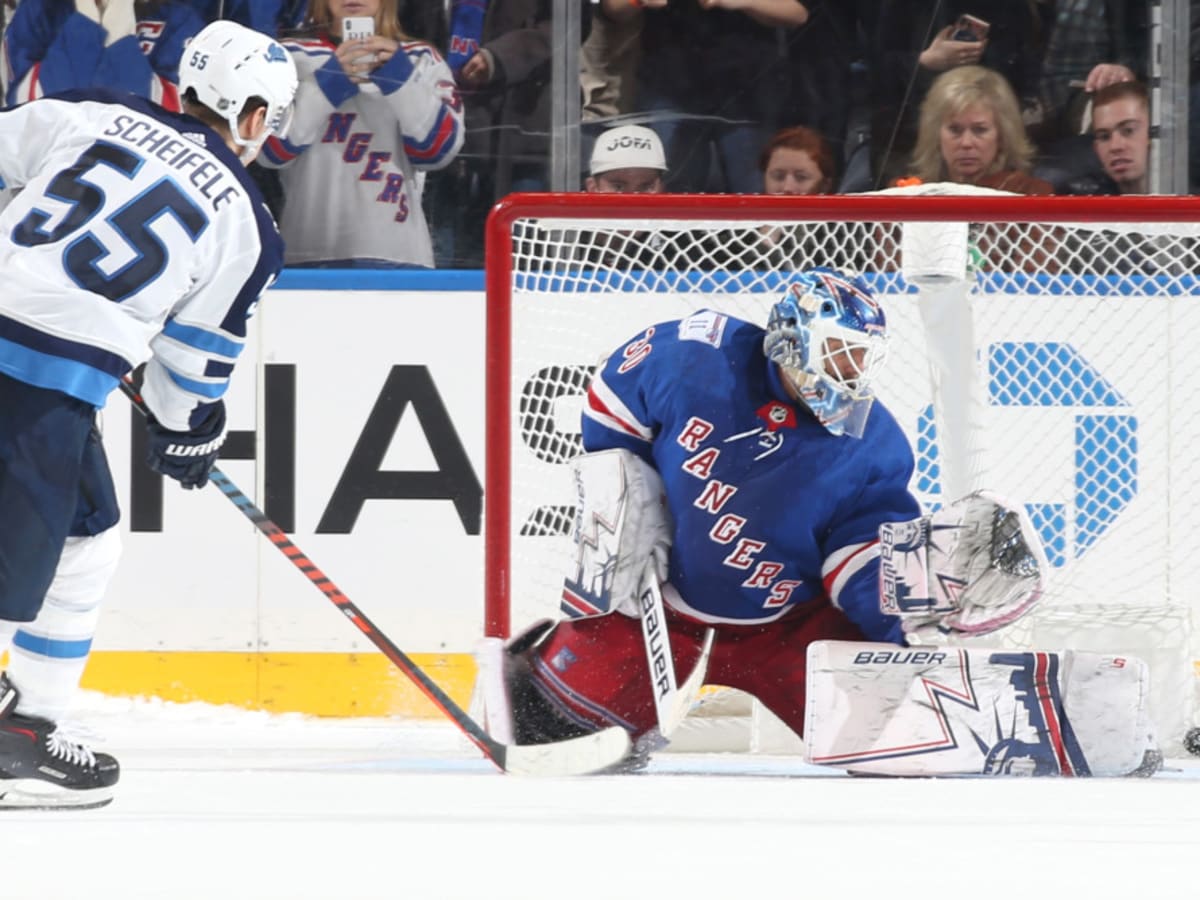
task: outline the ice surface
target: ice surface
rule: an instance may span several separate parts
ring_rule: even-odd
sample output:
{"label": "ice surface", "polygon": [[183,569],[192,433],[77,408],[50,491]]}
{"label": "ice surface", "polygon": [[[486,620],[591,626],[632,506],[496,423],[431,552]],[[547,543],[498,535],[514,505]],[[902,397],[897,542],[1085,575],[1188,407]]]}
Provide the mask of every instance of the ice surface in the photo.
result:
{"label": "ice surface", "polygon": [[85,694],[78,714],[124,766],[115,801],[99,811],[0,812],[0,899],[9,900],[318,898],[633,900],[896,898],[1044,898],[1064,893],[1086,899],[1194,897],[1200,832],[1200,766],[1172,760],[1170,770],[1151,779],[1090,780],[1016,779],[895,780],[831,775],[789,758],[736,755],[664,755],[643,774],[546,780],[500,775],[450,724],[379,720],[326,720],[263,714],[205,705],[123,700]]}

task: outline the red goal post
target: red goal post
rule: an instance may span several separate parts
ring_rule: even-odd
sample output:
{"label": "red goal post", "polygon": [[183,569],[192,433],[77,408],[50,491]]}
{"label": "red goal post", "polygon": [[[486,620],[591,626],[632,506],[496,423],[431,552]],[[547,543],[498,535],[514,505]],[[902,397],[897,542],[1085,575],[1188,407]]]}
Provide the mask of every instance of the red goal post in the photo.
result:
{"label": "red goal post", "polygon": [[1200,466],[1200,202],[1196,197],[1018,197],[933,185],[871,194],[841,196],[540,194],[510,195],[493,210],[487,225],[487,434],[485,504],[485,633],[502,637],[540,616],[555,616],[569,554],[571,491],[567,462],[578,450],[578,414],[587,379],[601,357],[649,325],[709,306],[761,324],[789,272],[819,264],[861,272],[874,287],[890,320],[892,349],[877,391],[910,436],[917,461],[912,490],[932,507],[981,486],[1026,504],[1047,546],[1052,569],[1046,598],[1035,614],[990,641],[1000,646],[1107,650],[1144,656],[1152,666],[1154,717],[1169,747],[1193,721],[1197,645],[1193,619],[1200,602],[1194,571],[1200,553],[1200,534],[1192,522],[1200,497],[1193,474]]}

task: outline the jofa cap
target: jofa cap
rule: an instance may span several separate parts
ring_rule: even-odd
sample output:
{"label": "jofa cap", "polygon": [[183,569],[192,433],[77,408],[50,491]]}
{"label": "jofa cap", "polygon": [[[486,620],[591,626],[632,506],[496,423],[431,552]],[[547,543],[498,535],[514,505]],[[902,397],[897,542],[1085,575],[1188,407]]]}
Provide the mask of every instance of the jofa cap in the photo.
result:
{"label": "jofa cap", "polygon": [[635,125],[624,125],[604,131],[597,139],[592,152],[589,173],[594,176],[617,169],[634,168],[646,168],[666,171],[665,157],[661,141],[655,132],[647,127]]}

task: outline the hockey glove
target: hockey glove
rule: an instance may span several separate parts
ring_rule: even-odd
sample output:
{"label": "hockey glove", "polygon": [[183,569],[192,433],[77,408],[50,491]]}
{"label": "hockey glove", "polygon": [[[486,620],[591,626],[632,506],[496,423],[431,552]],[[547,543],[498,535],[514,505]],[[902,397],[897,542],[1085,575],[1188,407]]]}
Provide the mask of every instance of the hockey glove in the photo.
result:
{"label": "hockey glove", "polygon": [[986,634],[1008,624],[1025,614],[1042,596],[1048,566],[1038,534],[1023,507],[1008,502],[990,492],[978,491],[928,516],[906,522],[885,523],[881,528],[880,586],[882,612],[902,617],[907,644],[941,643],[944,637]]}
{"label": "hockey glove", "polygon": [[186,489],[205,486],[225,438],[226,415],[223,401],[218,401],[210,406],[207,416],[192,431],[182,432],[172,431],[162,427],[152,415],[147,417],[148,439],[146,461],[151,470],[176,480]]}

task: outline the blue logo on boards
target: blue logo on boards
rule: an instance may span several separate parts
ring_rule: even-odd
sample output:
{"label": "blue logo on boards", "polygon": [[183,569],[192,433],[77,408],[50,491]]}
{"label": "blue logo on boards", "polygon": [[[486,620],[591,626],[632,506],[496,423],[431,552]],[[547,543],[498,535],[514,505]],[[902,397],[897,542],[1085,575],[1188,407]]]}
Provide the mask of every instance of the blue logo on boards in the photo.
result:
{"label": "blue logo on boards", "polygon": [[[1057,567],[1086,554],[1119,517],[1138,491],[1138,417],[1112,410],[1131,409],[1130,401],[1068,342],[1001,342],[989,346],[987,393],[989,405],[1003,407],[1055,407],[1073,410],[1073,502],[1029,502],[1025,505],[1043,541],[1049,562]],[[917,489],[928,496],[941,494],[936,430],[932,406],[925,409],[919,417],[915,447],[917,462]]]}

